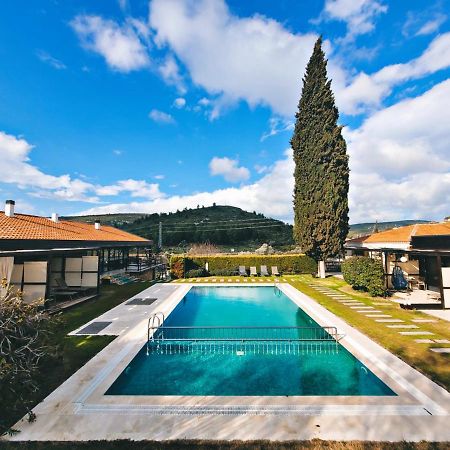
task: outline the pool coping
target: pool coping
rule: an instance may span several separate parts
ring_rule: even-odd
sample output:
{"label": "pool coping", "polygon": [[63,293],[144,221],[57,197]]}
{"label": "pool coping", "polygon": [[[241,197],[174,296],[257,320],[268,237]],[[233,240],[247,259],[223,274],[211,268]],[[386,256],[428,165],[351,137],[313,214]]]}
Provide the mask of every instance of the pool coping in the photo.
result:
{"label": "pool coping", "polygon": [[[377,429],[367,430],[367,419],[372,423],[380,422],[380,430],[386,431],[382,423],[388,417],[398,422],[400,427],[390,431],[393,440],[422,440],[431,435],[434,440],[450,440],[450,432],[441,422],[447,420],[450,409],[450,394],[379,345],[374,342],[288,283],[276,283],[279,289],[322,326],[335,326],[346,335],[340,343],[345,347],[392,389],[399,396],[375,396],[312,397],[302,396],[280,397],[239,397],[163,396],[104,396],[105,392],[142,347],[146,333],[146,318],[132,329],[117,338],[51,394],[34,409],[40,425],[28,424],[23,420],[15,426],[23,432],[11,438],[15,440],[57,440],[70,438],[74,440],[134,438],[159,439],[174,439],[182,428],[185,438],[219,439],[221,434],[215,427],[193,426],[191,421],[196,417],[197,423],[215,417],[224,426],[218,418],[234,418],[251,422],[271,419],[275,421],[242,435],[244,427],[229,431],[227,437],[236,439],[309,439],[317,436],[318,430],[304,429],[285,433],[269,431],[275,423],[294,420],[327,422],[331,420],[360,421],[353,429],[326,430],[331,439],[373,439]],[[185,283],[155,307],[167,316],[192,287],[224,287],[224,284],[200,283]],[[102,419],[102,429],[92,430],[91,422],[94,414]],[[243,287],[272,286],[268,283],[247,285],[229,283],[226,287]],[[152,422],[159,422],[162,427],[150,426],[144,418],[152,415]],[[189,429],[176,426],[186,422],[191,423]],[[39,419],[45,415],[45,425]]]}

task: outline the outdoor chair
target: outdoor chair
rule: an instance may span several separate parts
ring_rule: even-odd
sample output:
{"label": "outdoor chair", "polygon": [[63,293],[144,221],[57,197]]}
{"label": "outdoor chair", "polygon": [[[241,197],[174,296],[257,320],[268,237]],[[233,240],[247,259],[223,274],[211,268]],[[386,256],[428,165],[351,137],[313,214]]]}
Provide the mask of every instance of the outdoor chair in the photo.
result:
{"label": "outdoor chair", "polygon": [[262,276],[269,276],[268,269],[267,271],[267,266],[265,265],[261,265],[260,270],[261,277]]}
{"label": "outdoor chair", "polygon": [[246,277],[247,276],[247,272],[245,266],[239,266],[239,275],[242,276]]}
{"label": "outdoor chair", "polygon": [[250,276],[258,276],[257,269],[256,271],[256,266],[251,266],[250,269]]}
{"label": "outdoor chair", "polygon": [[76,287],[68,286],[66,282],[63,278],[55,278],[55,282],[57,286],[58,287],[54,290],[60,293],[66,291],[71,292],[75,291],[78,293],[83,293],[88,291],[92,289],[91,287],[87,287],[77,286]]}
{"label": "outdoor chair", "polygon": [[271,269],[272,275],[275,276],[280,276],[280,274],[278,270],[277,266],[272,266]]}

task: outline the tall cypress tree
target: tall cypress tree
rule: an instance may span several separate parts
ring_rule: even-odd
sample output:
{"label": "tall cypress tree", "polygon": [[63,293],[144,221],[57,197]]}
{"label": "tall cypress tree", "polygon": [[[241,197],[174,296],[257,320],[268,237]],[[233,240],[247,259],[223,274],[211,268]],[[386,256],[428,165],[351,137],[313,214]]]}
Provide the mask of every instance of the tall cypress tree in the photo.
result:
{"label": "tall cypress tree", "polygon": [[327,62],[322,47],[322,37],[316,42],[303,79],[303,88],[296,115],[296,122],[293,136],[291,140],[295,164],[294,213],[295,220],[294,229],[294,238],[304,252],[318,260],[337,255],[342,251],[344,242],[348,232],[348,200],[349,176],[348,157],[346,151],[346,143],[342,135],[342,127],[337,124],[339,115],[331,88],[331,81],[327,77]]}

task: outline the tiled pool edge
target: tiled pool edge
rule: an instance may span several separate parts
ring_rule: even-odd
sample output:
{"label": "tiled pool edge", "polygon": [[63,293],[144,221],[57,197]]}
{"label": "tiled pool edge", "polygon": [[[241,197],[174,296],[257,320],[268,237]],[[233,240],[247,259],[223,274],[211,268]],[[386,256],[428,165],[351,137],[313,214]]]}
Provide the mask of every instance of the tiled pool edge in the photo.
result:
{"label": "tiled pool edge", "polygon": [[[34,426],[21,421],[17,426],[24,431],[11,439],[18,440],[34,439],[39,440],[54,440],[71,438],[75,440],[131,438],[164,439],[172,439],[178,436],[177,424],[186,421],[181,417],[197,417],[199,422],[215,416],[249,416],[244,420],[253,421],[261,420],[261,414],[272,420],[270,424],[275,425],[280,420],[288,420],[288,416],[293,416],[300,420],[304,417],[314,417],[326,422],[325,416],[330,416],[355,420],[364,414],[365,420],[386,419],[386,415],[399,421],[404,418],[421,415],[424,424],[429,422],[428,413],[416,405],[379,405],[367,405],[331,404],[266,405],[256,401],[256,405],[230,404],[200,405],[202,399],[194,398],[196,405],[174,405],[171,398],[167,405],[133,404],[132,398],[125,404],[107,404],[95,401],[101,400],[109,382],[109,377],[115,377],[123,370],[111,361],[116,356],[126,366],[142,346],[142,327],[138,326],[113,342],[69,379],[36,408],[38,420]],[[242,435],[242,427],[231,434],[232,438],[249,439],[261,438],[272,439],[296,439],[317,437],[313,429],[306,428],[302,431],[281,433],[268,433],[269,428],[257,432],[249,431],[247,436]],[[290,292],[282,291],[292,299],[298,295],[303,309],[310,315],[309,307],[315,309],[316,313],[329,314],[334,320],[335,316],[312,300],[289,285],[279,285],[282,289],[286,288]],[[219,439],[219,435],[212,424],[206,428],[193,423],[182,437]],[[362,422],[358,436],[348,430],[336,430],[332,436],[336,439],[373,439],[373,430],[369,431]],[[160,306],[174,307],[194,284],[184,284]],[[418,439],[425,439],[436,431],[435,440],[448,440],[450,436],[446,428],[437,424],[438,417],[434,417],[438,430],[424,430]],[[406,434],[406,428],[410,428],[411,418],[404,431],[398,429],[395,440],[410,439],[417,440],[417,425]],[[152,414],[152,421],[161,422],[161,427],[149,427],[138,417],[144,417]],[[92,429],[92,414],[98,414],[102,421],[102,429]],[[108,361],[102,362],[102,358],[109,361],[114,372],[105,377],[100,373]],[[71,386],[65,396],[60,390],[70,384],[77,386]],[[130,353],[127,358],[118,355],[117,352]],[[446,413],[438,403],[436,410],[442,409],[441,413]],[[72,428],[67,429],[69,416],[71,424]],[[96,372],[94,377],[90,376],[88,371]],[[96,361],[101,367],[95,371]],[[448,393],[437,386],[441,390],[446,393],[448,406]],[[129,427],[133,428],[134,432],[129,432]],[[210,288],[213,284],[204,284]]]}

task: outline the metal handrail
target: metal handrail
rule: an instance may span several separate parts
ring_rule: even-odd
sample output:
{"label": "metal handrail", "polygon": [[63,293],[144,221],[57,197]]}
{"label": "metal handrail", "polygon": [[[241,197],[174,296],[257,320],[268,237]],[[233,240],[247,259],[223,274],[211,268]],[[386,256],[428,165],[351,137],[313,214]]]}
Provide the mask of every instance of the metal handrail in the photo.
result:
{"label": "metal handrail", "polygon": [[267,327],[257,326],[243,327],[221,326],[213,326],[195,327],[183,326],[177,327],[155,326],[149,328],[148,336],[150,341],[150,330],[153,331],[151,338],[152,342],[167,341],[221,341],[225,342],[236,341],[244,342],[245,341],[295,342],[304,341],[334,341],[338,342],[344,336],[337,333],[337,328],[332,326],[320,327],[279,327],[275,326]]}
{"label": "metal handrail", "polygon": [[[149,355],[149,345],[150,339],[151,337],[153,341],[153,338],[155,331],[163,325],[165,318],[164,313],[159,311],[158,312],[151,314],[148,320],[147,327],[147,355]],[[156,321],[157,322],[157,326],[155,326]]]}

